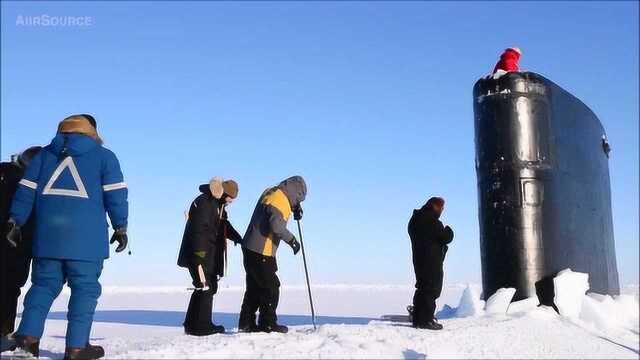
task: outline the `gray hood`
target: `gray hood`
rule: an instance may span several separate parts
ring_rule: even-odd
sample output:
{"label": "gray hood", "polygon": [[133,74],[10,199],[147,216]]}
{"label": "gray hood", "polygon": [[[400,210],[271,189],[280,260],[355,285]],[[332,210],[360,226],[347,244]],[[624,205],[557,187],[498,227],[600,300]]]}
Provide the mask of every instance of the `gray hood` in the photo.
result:
{"label": "gray hood", "polygon": [[286,195],[292,208],[299,206],[301,202],[305,200],[307,192],[307,188],[306,184],[304,180],[301,176],[293,176],[281,182],[278,186]]}

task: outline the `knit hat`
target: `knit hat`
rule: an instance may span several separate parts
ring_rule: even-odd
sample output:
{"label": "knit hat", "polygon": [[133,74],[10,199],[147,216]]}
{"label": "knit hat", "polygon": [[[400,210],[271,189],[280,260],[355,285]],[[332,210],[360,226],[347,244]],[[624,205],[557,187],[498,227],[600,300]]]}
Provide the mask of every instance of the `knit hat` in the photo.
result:
{"label": "knit hat", "polygon": [[238,196],[238,185],[235,181],[231,180],[227,180],[222,183],[222,186],[225,194],[234,199]]}
{"label": "knit hat", "polygon": [[88,118],[82,115],[73,115],[66,118],[59,123],[58,128],[58,133],[76,133],[84,135],[91,137],[101,144],[102,144],[102,140],[99,136],[95,127]]}

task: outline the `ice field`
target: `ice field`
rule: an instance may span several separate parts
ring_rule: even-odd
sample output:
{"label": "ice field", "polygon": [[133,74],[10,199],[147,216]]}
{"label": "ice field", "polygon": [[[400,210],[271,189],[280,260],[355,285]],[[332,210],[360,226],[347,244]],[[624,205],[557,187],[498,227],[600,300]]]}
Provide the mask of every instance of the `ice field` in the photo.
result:
{"label": "ice field", "polygon": [[[185,336],[181,326],[190,293],[183,287],[105,287],[95,318],[91,342],[104,346],[107,358],[409,358],[639,358],[638,286],[623,287],[624,295],[615,299],[594,295],[577,298],[566,295],[581,287],[580,279],[571,278],[564,281],[563,307],[567,314],[562,316],[547,307],[535,307],[535,303],[527,300],[511,304],[506,314],[504,296],[510,296],[508,290],[495,296],[487,307],[479,298],[479,285],[447,285],[438,304],[440,320],[445,330],[437,332],[412,329],[407,323],[382,321],[382,315],[403,315],[413,293],[412,286],[356,285],[318,285],[313,287],[318,315],[318,331],[313,331],[310,321],[305,287],[299,286],[283,286],[279,310],[281,322],[290,326],[289,334],[235,334],[239,307],[243,293],[242,287],[222,287],[216,297],[214,321],[227,327],[227,334],[200,338]],[[63,358],[66,318],[67,288],[53,306],[41,345],[41,356],[48,358]]]}

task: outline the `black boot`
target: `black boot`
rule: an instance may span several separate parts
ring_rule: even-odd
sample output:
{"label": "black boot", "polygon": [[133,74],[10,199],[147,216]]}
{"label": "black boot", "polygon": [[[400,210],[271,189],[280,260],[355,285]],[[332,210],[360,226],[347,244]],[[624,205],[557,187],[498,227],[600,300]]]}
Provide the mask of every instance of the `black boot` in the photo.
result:
{"label": "black boot", "polygon": [[253,333],[261,331],[255,323],[247,323],[245,324],[239,324],[238,328],[238,332],[243,333]]}
{"label": "black boot", "polygon": [[238,327],[238,331],[241,333],[252,333],[260,331],[256,323],[256,317],[255,313],[256,312],[252,313],[244,308],[246,304],[248,304],[253,300],[245,294],[245,298],[243,304],[243,308],[240,313]]}
{"label": "black boot", "polygon": [[184,327],[185,333],[192,336],[207,336],[226,332],[224,326],[212,324],[209,326],[198,328],[191,328],[187,326]]}
{"label": "black boot", "polygon": [[87,344],[85,348],[72,348],[66,347],[64,359],[67,360],[90,360],[103,358],[105,354],[104,350],[101,346],[95,345]]}
{"label": "black boot", "polygon": [[39,339],[31,336],[15,335],[16,346],[16,350],[24,352],[34,357],[39,357]]}
{"label": "black boot", "polygon": [[10,351],[14,351],[16,348],[16,340],[14,335],[12,334],[7,334],[9,335],[2,336],[0,344],[0,352]]}
{"label": "black boot", "polygon": [[282,333],[287,333],[288,331],[288,327],[283,325],[280,325],[276,323],[273,323],[269,324],[264,324],[259,326],[259,330],[262,332],[269,333],[273,332]]}
{"label": "black boot", "polygon": [[442,330],[443,328],[443,326],[433,320],[431,320],[424,323],[418,324],[413,326],[419,329],[436,330]]}
{"label": "black boot", "polygon": [[411,314],[410,312],[410,317],[413,327],[418,328],[422,325],[427,322],[425,319],[424,311],[419,307],[417,307],[413,306]]}
{"label": "black boot", "polygon": [[217,325],[213,324],[213,329],[215,334],[221,333],[225,333],[225,327],[221,325]]}

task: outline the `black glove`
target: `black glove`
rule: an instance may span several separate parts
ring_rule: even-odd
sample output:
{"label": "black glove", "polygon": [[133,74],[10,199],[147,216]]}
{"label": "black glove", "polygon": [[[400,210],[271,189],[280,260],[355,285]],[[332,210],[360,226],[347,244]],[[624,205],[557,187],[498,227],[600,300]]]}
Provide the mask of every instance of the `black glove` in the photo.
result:
{"label": "black glove", "polygon": [[295,239],[295,235],[289,243],[288,241],[289,246],[292,248],[293,252],[294,255],[298,255],[297,254],[300,250],[300,244],[296,238]]}
{"label": "black glove", "polygon": [[6,238],[9,243],[11,247],[16,248],[22,241],[22,234],[20,226],[15,222],[15,220],[10,218],[7,223],[7,233]]}
{"label": "black glove", "polygon": [[115,242],[119,244],[115,250],[118,253],[124,251],[127,246],[128,242],[127,229],[125,228],[117,228],[111,238],[110,243],[111,245]]}
{"label": "black glove", "polygon": [[298,205],[292,209],[294,217],[294,221],[295,219],[297,221],[302,219],[303,214],[303,210],[300,205]]}
{"label": "black glove", "polygon": [[454,238],[454,233],[450,226],[448,224],[445,228],[445,231],[447,235],[447,238],[451,240]]}

